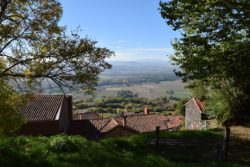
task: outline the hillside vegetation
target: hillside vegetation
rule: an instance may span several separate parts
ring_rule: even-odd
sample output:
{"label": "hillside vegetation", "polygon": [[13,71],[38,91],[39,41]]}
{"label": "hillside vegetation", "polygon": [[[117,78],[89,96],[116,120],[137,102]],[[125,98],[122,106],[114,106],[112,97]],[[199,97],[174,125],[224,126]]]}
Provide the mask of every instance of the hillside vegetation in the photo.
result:
{"label": "hillside vegetation", "polygon": [[[203,157],[201,159],[200,155],[187,153],[190,152],[184,148],[179,153],[179,155],[175,155],[174,150],[165,150],[173,155],[169,157],[163,154],[156,154],[153,147],[148,144],[149,139],[154,138],[154,134],[148,134],[146,135],[136,135],[127,137],[110,139],[105,139],[98,141],[89,141],[82,137],[78,136],[63,136],[41,137],[1,137],[0,144],[0,166],[3,167],[11,166],[12,167],[16,166],[21,167],[27,166],[32,167],[46,166],[50,167],[57,166],[69,166],[76,167],[80,166],[97,167],[104,166],[102,167],[123,166],[137,166],[149,167],[153,166],[176,167],[196,167],[200,166],[205,167],[217,167],[222,166],[229,167],[248,166],[243,163],[244,162],[236,161],[226,163],[215,161],[214,159]],[[174,138],[209,139],[221,137],[221,131],[215,130],[211,131],[185,131],[161,133],[161,138]],[[206,150],[202,151],[206,155]]]}

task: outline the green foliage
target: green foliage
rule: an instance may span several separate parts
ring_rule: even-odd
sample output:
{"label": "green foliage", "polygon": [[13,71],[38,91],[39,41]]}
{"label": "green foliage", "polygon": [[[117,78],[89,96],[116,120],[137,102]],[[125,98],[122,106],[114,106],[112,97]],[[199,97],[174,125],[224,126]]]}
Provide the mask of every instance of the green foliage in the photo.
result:
{"label": "green foliage", "polygon": [[189,99],[183,99],[181,100],[177,103],[176,110],[177,113],[184,116],[185,114],[185,105],[183,105],[187,102],[188,102]]}
{"label": "green foliage", "polygon": [[106,48],[100,48],[95,45],[98,43],[87,38],[81,38],[78,34],[78,30],[69,35],[66,34],[66,29],[58,24],[62,14],[62,8],[60,3],[56,0],[37,0],[33,1],[27,0],[0,0],[1,9],[0,14],[0,101],[0,134],[14,133],[24,122],[17,110],[22,106],[22,100],[14,90],[27,88],[30,91],[38,88],[45,81],[56,84],[63,91],[65,87],[72,88],[72,84],[79,84],[85,93],[90,93],[94,90],[98,80],[98,76],[103,70],[111,68],[111,65],[106,62],[105,59],[115,54]]}
{"label": "green foliage", "polygon": [[73,153],[79,151],[81,144],[85,142],[83,139],[69,136],[55,136],[50,140],[49,145],[49,149],[51,152],[58,153]]}
{"label": "green foliage", "polygon": [[[235,162],[225,163],[216,162],[210,159],[201,159],[192,155],[182,154],[187,151],[184,147],[180,153],[183,156],[177,156],[178,152],[174,152],[176,148],[167,150],[172,155],[166,156],[160,154],[156,155],[154,151],[154,147],[152,147],[147,143],[150,139],[154,138],[155,134],[151,134],[137,135],[126,137],[105,139],[98,141],[89,141],[82,137],[78,136],[63,136],[41,137],[10,137],[0,138],[0,166],[17,166],[21,167],[30,166],[32,167],[49,166],[84,166],[95,167],[102,166],[106,167],[113,166],[129,166],[133,167],[144,166],[155,166],[170,167],[174,166],[179,167],[183,167],[187,166],[194,167],[202,166],[206,167],[215,166],[215,167],[222,166],[228,167],[245,166]],[[221,138],[221,131],[209,130],[207,131],[191,131],[169,132],[161,133],[161,138],[176,139],[214,139]],[[69,146],[73,144],[78,148],[73,150],[67,151],[65,153],[65,148],[70,148],[66,145],[70,142]],[[52,145],[59,149],[51,149]],[[68,143],[64,145],[62,149],[62,143]],[[191,160],[192,163],[186,162]]]}
{"label": "green foliage", "polygon": [[194,81],[193,83],[193,87],[192,85],[191,90],[193,97],[195,97],[201,100],[201,101],[205,101],[207,99],[209,91],[207,87],[201,83],[197,81]]}
{"label": "green foliage", "polygon": [[73,31],[69,36],[66,32],[66,27],[61,26],[58,24],[61,18],[63,10],[59,1],[57,0],[38,0],[34,1],[26,0],[2,0],[0,3],[1,8],[0,17],[0,37],[1,41],[0,46],[0,55],[6,62],[4,67],[0,66],[0,77],[6,80],[17,81],[23,87],[28,86],[29,90],[33,90],[29,87],[38,88],[40,83],[46,81],[49,83],[55,83],[62,91],[65,87],[74,89],[73,88],[72,84],[79,84],[83,91],[89,93],[93,91],[95,85],[97,84],[98,76],[103,70],[111,68],[111,65],[106,62],[106,58],[113,56],[113,52],[105,48],[96,47],[97,42],[89,39],[87,37],[83,38],[79,36],[79,30]]}
{"label": "green foliage", "polygon": [[160,11],[163,18],[166,19],[166,23],[171,26],[175,30],[182,30],[182,36],[178,39],[174,39],[173,46],[176,53],[171,57],[175,64],[179,66],[181,70],[175,72],[185,81],[198,81],[204,85],[208,86],[212,89],[221,89],[221,90],[229,101],[229,107],[227,111],[228,119],[234,117],[250,116],[249,108],[250,100],[250,94],[249,90],[250,80],[250,57],[249,59],[250,49],[250,5],[249,1],[239,0],[240,1],[228,0],[215,0],[213,1],[201,0],[198,5],[196,0],[188,0],[184,1],[180,0],[171,0],[173,1],[161,2],[160,5]]}
{"label": "green foliage", "polygon": [[104,115],[107,116],[114,116],[114,114],[120,114],[124,112],[124,111],[131,112],[139,113],[144,111],[144,107],[147,106],[150,110],[152,112],[162,112],[168,110],[175,110],[172,103],[168,102],[167,98],[160,98],[152,100],[144,98],[135,97],[131,98],[125,97],[127,98],[117,97],[112,97],[114,98],[108,97],[110,98],[106,98],[98,99],[94,100],[94,99],[86,101],[86,100],[80,101],[82,100],[77,100],[74,104],[77,108],[82,109],[86,109],[89,111],[100,113],[108,113]]}
{"label": "green foliage", "polygon": [[230,100],[228,99],[227,98],[221,90],[214,90],[210,92],[210,95],[207,101],[206,106],[206,113],[207,113],[211,116],[216,118],[222,123],[231,117],[230,116],[229,114],[230,112]]}
{"label": "green foliage", "polygon": [[125,98],[129,98],[138,97],[138,95],[129,90],[121,90],[117,92],[117,97]]}
{"label": "green foliage", "polygon": [[21,107],[25,104],[26,101],[24,99],[26,98],[23,98],[12,90],[10,86],[7,85],[7,83],[0,79],[0,135],[6,135],[14,133],[17,129],[18,130],[25,121],[23,117],[18,113],[17,109]]}

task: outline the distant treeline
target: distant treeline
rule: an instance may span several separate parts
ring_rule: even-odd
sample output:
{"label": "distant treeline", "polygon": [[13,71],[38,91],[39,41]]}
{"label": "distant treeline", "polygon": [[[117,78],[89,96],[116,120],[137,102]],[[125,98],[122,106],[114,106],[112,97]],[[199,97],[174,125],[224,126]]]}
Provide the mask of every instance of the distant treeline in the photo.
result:
{"label": "distant treeline", "polygon": [[148,74],[144,73],[140,73],[140,74],[123,74],[108,76],[101,77],[98,83],[99,86],[116,85],[126,85],[128,86],[132,84],[141,84],[149,82],[158,83],[162,82],[163,81],[170,81],[177,80],[178,78],[175,74],[171,73],[167,74],[168,73],[157,73],[153,74],[153,73]]}

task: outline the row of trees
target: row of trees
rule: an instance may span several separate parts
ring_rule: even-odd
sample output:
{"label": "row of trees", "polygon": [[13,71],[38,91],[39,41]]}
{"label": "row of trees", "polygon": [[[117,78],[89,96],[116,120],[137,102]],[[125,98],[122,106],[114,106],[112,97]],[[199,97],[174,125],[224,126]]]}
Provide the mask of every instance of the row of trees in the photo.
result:
{"label": "row of trees", "polygon": [[[146,107],[152,112],[159,112],[166,113],[175,112],[177,109],[179,114],[184,114],[183,107],[183,101],[178,102],[171,99],[168,99],[168,97],[164,97],[155,99],[149,99],[140,97],[136,94],[129,90],[122,90],[117,92],[117,96],[115,97],[109,97],[98,99],[87,99],[89,98],[79,100],[74,102],[74,106],[79,109],[86,109],[89,111],[91,111],[99,113],[107,113],[120,114],[124,112],[129,112],[138,113],[143,112],[145,107]],[[185,102],[187,101],[186,99]]]}

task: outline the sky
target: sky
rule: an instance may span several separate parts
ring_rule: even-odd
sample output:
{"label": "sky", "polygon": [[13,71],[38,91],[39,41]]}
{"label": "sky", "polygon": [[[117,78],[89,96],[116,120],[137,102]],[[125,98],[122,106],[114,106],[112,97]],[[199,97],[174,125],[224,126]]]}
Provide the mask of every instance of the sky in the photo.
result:
{"label": "sky", "polygon": [[97,47],[105,47],[115,52],[115,57],[108,60],[112,61],[116,61],[157,60],[168,60],[170,55],[174,52],[171,45],[171,40],[179,36],[180,33],[172,31],[171,27],[168,27],[164,20],[161,17],[158,9],[159,7],[159,0],[60,0],[63,8],[63,16],[60,22],[61,25],[65,25],[68,31],[75,30],[78,26],[82,30],[80,33],[82,37],[88,36],[87,37],[98,42]]}

